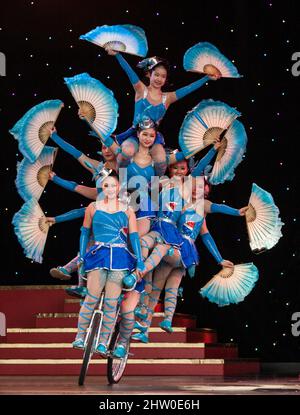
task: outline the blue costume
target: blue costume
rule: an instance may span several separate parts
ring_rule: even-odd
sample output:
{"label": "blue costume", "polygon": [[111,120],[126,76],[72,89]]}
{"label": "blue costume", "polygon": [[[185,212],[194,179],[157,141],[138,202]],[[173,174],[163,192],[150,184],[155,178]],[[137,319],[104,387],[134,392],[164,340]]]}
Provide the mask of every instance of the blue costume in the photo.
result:
{"label": "blue costume", "polygon": [[[199,255],[195,243],[195,241],[199,234],[204,220],[204,217],[197,213],[193,206],[189,207],[191,208],[186,209],[180,217],[178,223],[178,229],[183,237],[183,243],[180,248],[181,258],[184,267],[188,269],[193,266],[198,265],[199,261]],[[193,267],[190,271],[193,272]]]}
{"label": "blue costume", "polygon": [[[139,207],[136,213],[136,219],[147,218],[153,218],[156,216],[156,212],[155,203],[151,199],[149,195],[150,186],[151,182],[151,177],[155,175],[155,171],[152,163],[145,167],[141,167],[135,162],[132,159],[131,162],[127,167],[127,176],[128,188],[131,189],[138,190],[140,198]],[[136,177],[141,177],[145,179],[143,182],[135,183],[134,178]],[[136,185],[139,184],[139,187]]]}
{"label": "blue costume", "polygon": [[160,193],[159,198],[159,209],[156,220],[153,224],[151,230],[158,232],[164,244],[169,244],[176,247],[180,247],[183,243],[183,239],[178,230],[176,224],[181,214],[182,209],[184,205],[184,200],[181,195],[178,187],[168,188],[164,187]]}
{"label": "blue costume", "polygon": [[92,226],[95,243],[83,257],[85,273],[97,269],[105,269],[113,271],[127,270],[132,271],[136,265],[136,260],[132,253],[129,251],[127,243],[128,225],[128,215],[123,211],[118,211],[114,213],[110,213],[100,210],[96,210],[92,222]]}
{"label": "blue costume", "polygon": [[[130,138],[136,142],[138,142],[136,134],[136,127],[142,116],[146,115],[150,118],[157,124],[159,124],[163,118],[167,110],[165,105],[167,97],[167,94],[162,94],[162,99],[161,103],[154,105],[149,102],[147,98],[148,92],[147,88],[144,89],[144,97],[135,102],[134,118],[132,127],[123,133],[116,136],[116,140],[121,145],[125,140]],[[210,79],[205,75],[203,78],[175,91],[177,99],[180,99],[199,88]],[[120,53],[117,53],[116,58],[127,75],[132,85],[137,84],[140,80],[138,76]],[[158,132],[154,144],[165,144],[164,139],[162,134]]]}

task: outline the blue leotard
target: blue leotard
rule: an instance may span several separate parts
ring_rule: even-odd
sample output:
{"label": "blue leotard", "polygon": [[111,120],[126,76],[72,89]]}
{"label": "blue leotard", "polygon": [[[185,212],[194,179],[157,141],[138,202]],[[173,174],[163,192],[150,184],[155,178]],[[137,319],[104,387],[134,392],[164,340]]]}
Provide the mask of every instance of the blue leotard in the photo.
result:
{"label": "blue leotard", "polygon": [[151,230],[158,232],[161,238],[163,243],[178,247],[182,245],[183,239],[178,230],[176,226],[177,221],[179,220],[184,203],[184,200],[181,195],[178,187],[169,188],[165,187],[160,193],[159,198],[159,210],[157,214],[157,218],[152,226]]}
{"label": "blue leotard", "polygon": [[84,256],[84,268],[86,272],[97,269],[118,270],[126,270],[131,271],[135,268],[136,260],[133,254],[129,251],[127,242],[128,228],[128,215],[123,211],[118,211],[113,213],[109,213],[102,210],[97,209],[94,214],[92,222],[92,226],[95,243]]}
{"label": "blue leotard", "polygon": [[143,167],[139,166],[133,159],[127,167],[127,180],[128,188],[131,189],[138,190],[139,196],[139,208],[135,211],[137,220],[144,218],[153,218],[156,216],[157,206],[155,202],[151,200],[149,195],[149,191],[151,183],[151,177],[155,176],[155,171],[152,162],[150,165]]}

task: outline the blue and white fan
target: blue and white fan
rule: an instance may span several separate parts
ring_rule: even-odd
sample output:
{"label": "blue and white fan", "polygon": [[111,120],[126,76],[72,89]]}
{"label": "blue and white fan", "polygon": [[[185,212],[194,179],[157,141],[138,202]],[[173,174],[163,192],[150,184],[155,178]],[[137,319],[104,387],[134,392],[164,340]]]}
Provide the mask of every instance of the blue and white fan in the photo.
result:
{"label": "blue and white fan", "polygon": [[244,300],[244,299],[252,290],[259,277],[259,273],[257,267],[252,263],[246,263],[244,264],[235,265],[233,268],[225,267],[217,274],[203,287],[198,291],[202,296],[207,298],[211,302],[215,303],[220,307],[232,304],[236,304]]}
{"label": "blue and white fan", "polygon": [[22,154],[32,163],[34,163],[40,155],[50,135],[49,131],[55,124],[61,110],[64,105],[62,101],[58,100],[48,100],[37,105],[32,108],[20,119],[10,131],[10,132],[19,143],[19,148]]}
{"label": "blue and white fan", "polygon": [[234,177],[234,170],[240,163],[246,150],[247,141],[247,137],[245,129],[242,123],[238,120],[234,120],[222,139],[221,144],[217,151],[217,156],[213,164],[213,167],[208,179],[211,184],[215,185],[223,183],[227,180],[231,181]]}
{"label": "blue and white fan", "polygon": [[237,78],[241,77],[237,69],[234,64],[221,53],[215,46],[208,42],[200,42],[187,50],[184,56],[183,62],[184,70],[189,71],[203,73],[209,76],[214,77],[218,77]]}
{"label": "blue and white fan", "polygon": [[70,78],[64,78],[66,84],[79,107],[80,116],[85,119],[93,130],[97,133],[100,138],[104,139],[112,134],[116,128],[118,115],[118,105],[111,90],[106,87],[98,80],[85,73],[83,73]]}
{"label": "blue and white fan", "polygon": [[19,163],[17,165],[17,175],[15,183],[19,194],[26,201],[32,198],[34,198],[38,201],[42,194],[48,182],[49,178],[49,174],[52,170],[52,168],[57,153],[57,149],[49,146],[45,146],[41,154],[37,160],[33,163],[31,163],[25,158]]}
{"label": "blue and white fan", "polygon": [[137,26],[125,24],[127,25],[115,25],[111,26],[105,25],[97,27],[84,35],[80,36],[80,39],[86,40],[104,48],[109,48],[118,52],[123,52],[142,57],[146,57],[148,50],[148,45],[144,30]]}
{"label": "blue and white fan", "polygon": [[25,256],[41,264],[44,258],[42,256],[47,238],[50,225],[47,221],[45,216],[36,199],[33,198],[24,203],[20,211],[15,214],[12,221],[17,238],[24,251]]}
{"label": "blue and white fan", "polygon": [[280,213],[278,208],[275,204],[272,195],[254,183],[253,182],[252,189],[248,205],[249,207],[245,215],[249,239],[251,250],[255,253],[260,253],[273,247],[274,247],[282,236],[281,228],[284,224],[279,217]]}
{"label": "blue and white fan", "polygon": [[228,105],[220,101],[208,100],[203,100],[191,111],[187,113],[184,120],[179,133],[179,144],[184,154],[185,158],[189,158],[209,145],[214,144],[215,142],[225,130],[229,128],[232,123],[241,113]]}

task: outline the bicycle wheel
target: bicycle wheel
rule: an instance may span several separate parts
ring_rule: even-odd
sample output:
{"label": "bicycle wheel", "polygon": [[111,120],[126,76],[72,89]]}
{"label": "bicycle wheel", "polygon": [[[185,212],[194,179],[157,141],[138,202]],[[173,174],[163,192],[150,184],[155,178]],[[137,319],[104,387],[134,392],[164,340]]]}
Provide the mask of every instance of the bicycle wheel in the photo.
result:
{"label": "bicycle wheel", "polygon": [[110,343],[109,350],[110,348],[110,353],[108,357],[107,368],[107,376],[109,384],[114,384],[119,382],[124,372],[127,363],[129,348],[129,341],[127,347],[127,352],[124,358],[117,358],[112,355],[119,338],[120,323],[117,323]]}
{"label": "bicycle wheel", "polygon": [[93,319],[93,321],[89,331],[88,336],[86,347],[84,352],[83,361],[81,368],[78,383],[81,387],[84,383],[89,364],[93,351],[95,336],[100,323],[101,317],[100,313],[96,313]]}

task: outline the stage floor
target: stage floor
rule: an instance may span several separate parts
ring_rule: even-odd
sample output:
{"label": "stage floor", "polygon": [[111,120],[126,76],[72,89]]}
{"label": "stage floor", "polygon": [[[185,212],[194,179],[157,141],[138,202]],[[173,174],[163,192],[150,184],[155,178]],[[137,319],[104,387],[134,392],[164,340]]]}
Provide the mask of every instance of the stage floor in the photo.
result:
{"label": "stage floor", "polygon": [[69,376],[0,376],[0,395],[99,395],[111,395],[115,394],[120,395],[149,395],[153,394],[176,395],[300,395],[300,379],[296,377],[247,377],[233,378],[198,376],[182,376],[178,377],[160,376],[131,376],[122,378],[120,383],[112,386],[108,385],[106,377],[100,376],[99,377],[91,376],[87,378],[85,386],[81,387],[77,385],[77,377]]}

